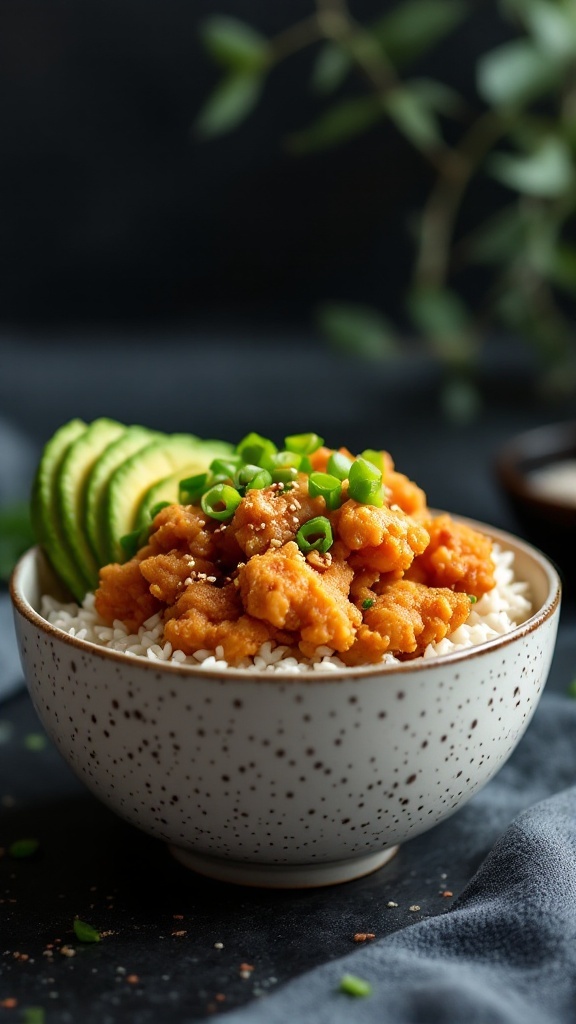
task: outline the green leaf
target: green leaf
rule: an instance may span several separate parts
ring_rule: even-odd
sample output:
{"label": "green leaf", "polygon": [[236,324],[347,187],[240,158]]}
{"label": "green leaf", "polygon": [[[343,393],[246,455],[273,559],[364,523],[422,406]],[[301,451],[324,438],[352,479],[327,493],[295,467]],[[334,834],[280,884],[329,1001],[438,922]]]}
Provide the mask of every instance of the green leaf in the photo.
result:
{"label": "green leaf", "polygon": [[550,270],[550,279],[554,285],[569,295],[576,296],[576,248],[565,243],[558,244],[554,252]]}
{"label": "green leaf", "polygon": [[359,305],[337,304],[326,304],[319,308],[317,318],[321,328],[335,347],[344,352],[365,358],[376,359],[388,358],[397,352],[397,339],[393,328],[380,312],[370,307]]}
{"label": "green leaf", "polygon": [[469,11],[468,5],[460,0],[407,0],[407,2],[399,2],[393,10],[377,21],[373,27],[373,31],[391,61],[397,65],[413,60],[430,49],[460,23]]}
{"label": "green leaf", "polygon": [[230,75],[222,80],[210,97],[196,120],[195,128],[198,136],[205,138],[214,137],[225,133],[237,127],[254,109],[260,97],[263,85],[263,76],[257,73],[245,72]]}
{"label": "green leaf", "polygon": [[521,106],[550,91],[560,80],[562,73],[561,65],[548,54],[539,51],[529,39],[518,39],[497,47],[480,57],[477,63],[477,87],[483,99],[493,106]]}
{"label": "green leaf", "polygon": [[521,213],[516,205],[511,205],[493,216],[476,231],[468,249],[468,255],[472,262],[484,264],[500,264],[513,260],[522,245],[525,235],[523,220]]}
{"label": "green leaf", "polygon": [[290,136],[287,142],[287,149],[296,154],[318,152],[345,142],[363,133],[384,117],[385,113],[377,98],[370,96],[357,98],[347,99],[334,105],[305,129]]}
{"label": "green leaf", "polygon": [[269,48],[267,39],[249,25],[233,17],[216,15],[203,22],[200,28],[201,39],[206,49],[219,64],[230,72],[243,72],[261,70],[266,66],[269,58]]}
{"label": "green leaf", "polygon": [[26,503],[18,503],[13,505],[0,508],[0,581],[7,582],[18,558],[35,542],[35,538],[31,523],[29,508]]}
{"label": "green leaf", "polygon": [[332,42],[328,42],[320,48],[314,65],[311,83],[312,88],[317,94],[327,95],[337,89],[344,81],[352,67],[352,60],[349,52],[342,47]]}
{"label": "green leaf", "polygon": [[442,141],[440,129],[436,118],[425,99],[418,91],[413,91],[408,84],[396,88],[386,96],[386,108],[391,118],[400,132],[418,149],[425,150],[437,147]]}
{"label": "green leaf", "polygon": [[442,360],[456,366],[465,366],[469,364],[475,351],[469,313],[461,299],[451,290],[422,287],[418,287],[410,292],[407,297],[408,311],[414,324],[428,340],[435,355]]}
{"label": "green leaf", "polygon": [[508,187],[524,194],[544,198],[555,198],[563,195],[574,185],[575,175],[570,151],[560,138],[551,136],[546,139],[531,153],[527,155],[494,154],[487,165],[490,174]]}
{"label": "green leaf", "polygon": [[458,114],[464,109],[464,100],[455,90],[443,83],[434,79],[421,77],[412,79],[406,84],[412,94],[416,97],[429,109],[445,115],[453,115]]}
{"label": "green leaf", "polygon": [[75,934],[78,940],[85,943],[93,943],[101,941],[101,935],[93,926],[75,917],[73,924]]}
{"label": "green leaf", "polygon": [[564,60],[573,57],[576,52],[576,11],[573,0],[570,0],[570,5],[559,3],[552,3],[547,0],[535,0],[530,4],[526,17],[527,27],[540,48],[554,57]]}

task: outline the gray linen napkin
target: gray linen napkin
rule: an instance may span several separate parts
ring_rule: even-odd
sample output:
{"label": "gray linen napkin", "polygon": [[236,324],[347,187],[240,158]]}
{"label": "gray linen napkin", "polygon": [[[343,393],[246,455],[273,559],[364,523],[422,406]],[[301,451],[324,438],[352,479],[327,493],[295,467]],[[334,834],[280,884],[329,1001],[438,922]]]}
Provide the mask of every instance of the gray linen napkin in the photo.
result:
{"label": "gray linen napkin", "polygon": [[[576,1019],[576,788],[561,789],[576,780],[576,702],[553,694],[545,694],[532,725],[508,765],[451,821],[452,856],[460,849],[481,849],[501,829],[489,854],[450,912],[423,920],[308,973],[245,1008],[227,1015],[228,1024],[283,1024],[294,1019],[305,1024],[442,1024],[572,1024]],[[364,998],[353,998],[339,991],[340,979],[348,972],[371,983],[372,994]],[[563,790],[546,800],[539,798],[559,789]]]}

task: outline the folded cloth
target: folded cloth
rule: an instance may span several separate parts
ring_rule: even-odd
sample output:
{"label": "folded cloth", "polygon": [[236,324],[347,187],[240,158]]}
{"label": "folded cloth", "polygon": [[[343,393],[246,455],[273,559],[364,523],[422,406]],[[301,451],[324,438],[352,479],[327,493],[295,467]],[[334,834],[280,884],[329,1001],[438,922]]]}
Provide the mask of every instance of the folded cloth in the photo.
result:
{"label": "folded cloth", "polygon": [[[520,813],[504,830],[451,911],[419,922],[312,971],[249,1006],[227,1015],[228,1024],[283,1024],[292,1018],[304,1024],[346,1024],[358,1020],[365,1024],[568,1024],[576,1019],[576,788],[570,788],[542,801],[538,797],[576,779],[576,703],[551,693],[544,697],[529,731],[511,760],[482,792],[455,816],[450,827],[456,847],[479,846],[496,828],[536,798],[537,802]],[[357,999],[340,991],[340,980],[349,973],[370,983],[371,994]]]}

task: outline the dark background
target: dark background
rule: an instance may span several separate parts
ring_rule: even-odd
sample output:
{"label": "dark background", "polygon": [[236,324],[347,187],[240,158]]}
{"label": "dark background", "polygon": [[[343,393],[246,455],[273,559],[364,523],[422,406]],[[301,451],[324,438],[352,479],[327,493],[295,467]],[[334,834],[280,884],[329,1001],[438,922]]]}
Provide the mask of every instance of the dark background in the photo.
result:
{"label": "dark background", "polygon": [[[293,157],[285,151],[285,137],[310,123],[327,104],[313,95],[308,84],[316,49],[291,58],[272,73],[260,105],[239,130],[212,141],[199,142],[193,131],[194,120],[222,73],[199,43],[199,26],[206,16],[220,12],[245,20],[270,37],[312,11],[310,0],[81,0],[2,0],[0,16],[0,325],[31,326],[182,324],[192,329],[207,322],[245,331],[258,324],[311,324],[317,302],[329,300],[370,302],[398,318],[410,263],[409,219],[430,187],[430,170],[390,123],[381,125],[351,143],[314,156]],[[475,57],[509,33],[493,2],[470,3],[473,16],[409,71],[438,77],[473,97]],[[370,20],[395,5],[386,0],[357,0],[350,7],[359,20]],[[463,214],[473,222],[499,198],[486,184],[476,194],[475,205]],[[356,95],[365,87],[352,77],[341,94]],[[461,287],[474,290],[475,282],[463,280]]]}

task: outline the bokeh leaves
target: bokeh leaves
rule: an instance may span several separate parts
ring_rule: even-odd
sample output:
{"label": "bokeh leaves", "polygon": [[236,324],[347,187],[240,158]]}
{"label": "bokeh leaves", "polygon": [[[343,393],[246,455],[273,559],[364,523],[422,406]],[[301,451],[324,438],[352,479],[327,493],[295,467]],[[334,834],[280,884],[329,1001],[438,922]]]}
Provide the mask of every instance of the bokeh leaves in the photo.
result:
{"label": "bokeh leaves", "polygon": [[[307,47],[312,54],[308,85],[318,113],[282,143],[290,153],[301,157],[348,143],[385,122],[392,123],[408,145],[420,153],[430,176],[430,192],[420,211],[412,215],[413,269],[403,294],[407,321],[432,354],[451,374],[451,412],[473,408],[469,384],[485,325],[492,320],[516,331],[543,355],[543,377],[576,391],[576,345],[572,323],[576,293],[576,244],[572,231],[576,215],[576,3],[572,0],[497,0],[495,7],[505,25],[504,42],[477,54],[475,71],[476,101],[463,100],[446,80],[422,77],[420,60],[427,51],[443,43],[476,13],[476,5],[463,0],[398,0],[390,10],[370,23],[358,23],[342,0],[310,0],[310,15],[269,39],[238,19],[215,15],[202,24],[201,35],[205,47],[224,74],[199,114],[195,128],[204,137],[220,135],[239,126],[255,109],[268,77],[280,63]],[[378,310],[339,301],[324,304],[317,313],[320,324],[335,346],[372,358],[396,358],[402,347],[399,329]],[[494,215],[460,236],[461,210],[483,173],[499,185],[503,199]],[[468,309],[458,285],[458,272],[480,264],[492,273],[483,303]]]}

